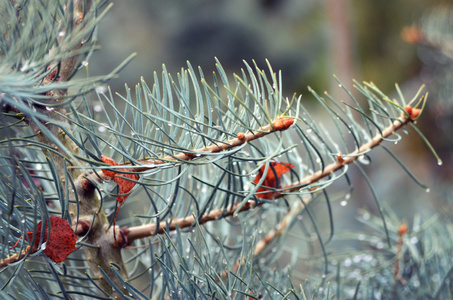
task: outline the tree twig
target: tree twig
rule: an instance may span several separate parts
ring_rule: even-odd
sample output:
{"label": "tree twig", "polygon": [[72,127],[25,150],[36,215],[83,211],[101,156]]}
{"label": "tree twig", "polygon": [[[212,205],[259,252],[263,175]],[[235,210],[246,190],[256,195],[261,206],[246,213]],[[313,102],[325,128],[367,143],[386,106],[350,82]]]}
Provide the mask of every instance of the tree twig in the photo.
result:
{"label": "tree twig", "polygon": [[[403,114],[389,126],[382,131],[382,135],[377,135],[367,143],[363,145],[357,150],[352,152],[333,163],[328,165],[323,169],[296,182],[289,185],[284,188],[286,194],[292,191],[297,191],[302,187],[314,183],[340,169],[344,166],[353,162],[364,153],[368,152],[369,150],[378,146],[382,141],[407,124],[412,120]],[[147,224],[135,227],[127,228],[122,228],[124,239],[120,243],[130,243],[136,239],[149,237],[158,234],[162,234],[165,230],[173,230],[177,227],[182,228],[192,227],[195,223],[195,217],[191,217],[181,218],[166,222]],[[237,202],[229,210],[217,209],[211,211],[199,219],[200,224],[219,219],[217,218],[231,216],[242,202]],[[240,212],[246,211],[263,204],[262,202],[250,200],[241,208]],[[262,246],[270,242],[259,242],[255,251],[260,254]],[[275,193],[274,199],[285,195],[280,193]],[[279,232],[271,233],[272,237],[278,236]],[[210,147],[205,148],[209,149]]]}

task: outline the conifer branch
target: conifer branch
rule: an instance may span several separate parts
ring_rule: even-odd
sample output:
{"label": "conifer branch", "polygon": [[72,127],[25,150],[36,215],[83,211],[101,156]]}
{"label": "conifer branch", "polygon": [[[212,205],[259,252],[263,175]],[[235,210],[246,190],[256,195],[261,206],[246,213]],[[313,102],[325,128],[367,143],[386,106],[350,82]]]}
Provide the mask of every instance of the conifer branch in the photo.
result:
{"label": "conifer branch", "polygon": [[[381,142],[403,127],[414,120],[404,114],[403,114],[393,122],[393,124],[389,126],[382,130],[382,134],[379,134],[375,136],[368,142],[364,144],[358,149],[346,155],[338,153],[337,157],[337,161],[328,165],[323,169],[311,175],[305,177],[299,181],[291,184],[282,189],[286,192],[292,192],[297,191],[301,188],[317,182],[323,178],[326,177],[344,167],[344,165],[348,165],[361,157],[361,155],[364,155],[372,149],[380,145]],[[278,195],[277,193],[276,197],[280,196],[283,194]]]}
{"label": "conifer branch", "polygon": [[[138,166],[134,168],[130,171],[141,172],[146,171],[154,168],[160,165],[165,164],[170,162],[187,161],[205,156],[208,153],[217,153],[228,150],[233,148],[263,137],[277,131],[283,131],[289,128],[294,123],[294,119],[290,117],[282,117],[277,119],[271,124],[264,126],[253,132],[245,133],[238,133],[237,137],[224,142],[205,147],[188,152],[181,153],[173,156],[168,156],[161,159],[153,159],[149,160],[138,159],[137,161],[141,162],[144,166]],[[130,166],[132,163],[118,163],[118,166]]]}
{"label": "conifer branch", "polygon": [[[297,191],[303,187],[316,182],[349,164],[353,162],[363,155],[379,145],[384,140],[413,120],[403,113],[399,118],[394,121],[393,124],[382,130],[382,135],[376,135],[372,140],[367,143],[362,145],[359,149],[346,155],[339,154],[338,158],[336,162],[328,165],[322,170],[317,172],[312,175],[307,176],[299,181],[286,186],[282,189],[286,192],[278,192],[274,194],[274,199],[284,196],[287,193]],[[158,234],[163,234],[165,230],[175,230],[177,226],[180,229],[193,226],[196,222],[196,217],[192,216],[169,221],[171,222],[164,221],[158,224],[149,224],[128,228],[121,228],[123,239],[119,243],[123,245],[128,244],[137,239],[149,237]],[[236,210],[241,204],[241,202],[237,202],[230,208],[226,210],[222,209],[216,209],[211,211],[198,219],[198,223],[201,224],[227,217],[233,215]],[[274,238],[280,235],[288,223],[285,217],[279,225],[280,230],[273,232],[269,232],[268,236],[257,244],[254,253],[259,254],[268,243]],[[238,212],[243,212],[264,204],[264,202],[249,200]],[[227,144],[232,144],[238,139],[233,139]],[[251,137],[256,135],[248,134],[247,136]],[[263,128],[268,129],[268,125]],[[260,130],[259,134],[264,134]]]}

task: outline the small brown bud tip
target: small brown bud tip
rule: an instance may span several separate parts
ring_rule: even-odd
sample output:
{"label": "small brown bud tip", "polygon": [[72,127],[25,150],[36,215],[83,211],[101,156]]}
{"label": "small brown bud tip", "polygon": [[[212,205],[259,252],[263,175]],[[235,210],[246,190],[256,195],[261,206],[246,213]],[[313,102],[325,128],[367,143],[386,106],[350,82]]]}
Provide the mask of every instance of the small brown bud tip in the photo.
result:
{"label": "small brown bud tip", "polygon": [[403,28],[401,32],[401,36],[404,41],[411,44],[418,43],[422,42],[424,38],[423,35],[423,34],[420,29],[415,26],[407,26]]}
{"label": "small brown bud tip", "polygon": [[191,159],[195,158],[197,156],[195,154],[191,153],[184,152],[184,156],[185,155]]}
{"label": "small brown bud tip", "polygon": [[96,187],[95,186],[91,181],[86,178],[82,178],[81,181],[83,191],[87,194],[94,192],[94,191]]}
{"label": "small brown bud tip", "polygon": [[344,159],[342,156],[342,155],[341,151],[337,157],[337,161],[342,164],[343,164],[345,160]]}
{"label": "small brown bud tip", "polygon": [[417,108],[413,108],[409,105],[406,105],[404,109],[405,110],[408,115],[409,113],[409,118],[412,120],[416,119],[420,114],[421,113],[421,109]]}
{"label": "small brown bud tip", "polygon": [[82,221],[79,221],[77,227],[77,231],[75,231],[75,234],[79,236],[82,236],[89,232],[88,231],[90,227],[90,224],[88,222],[84,221],[80,220]]}
{"label": "small brown bud tip", "polygon": [[411,119],[416,119],[419,115],[421,113],[421,109],[417,108],[413,108],[411,116]]}
{"label": "small brown bud tip", "polygon": [[237,138],[241,140],[243,140],[245,138],[245,134],[243,132],[239,132],[237,135]]}
{"label": "small brown bud tip", "polygon": [[410,117],[412,114],[413,108],[409,105],[406,105],[404,109],[409,115]]}
{"label": "small brown bud tip", "polygon": [[273,126],[276,131],[282,131],[287,129],[294,123],[294,119],[289,117],[282,117],[277,119],[273,122]]}
{"label": "small brown bud tip", "polygon": [[406,233],[408,228],[407,229],[407,225],[406,224],[402,224],[399,228],[398,231],[400,235],[402,235]]}

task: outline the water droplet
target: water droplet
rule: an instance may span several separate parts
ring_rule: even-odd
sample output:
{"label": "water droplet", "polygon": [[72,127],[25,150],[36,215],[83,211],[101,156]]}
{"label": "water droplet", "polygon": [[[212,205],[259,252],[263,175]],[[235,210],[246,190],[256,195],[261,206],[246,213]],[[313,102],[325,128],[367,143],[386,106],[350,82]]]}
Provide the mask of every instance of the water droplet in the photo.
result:
{"label": "water droplet", "polygon": [[346,206],[348,202],[345,200],[344,200],[340,202],[341,207],[342,206]]}
{"label": "water droplet", "polygon": [[323,275],[320,277],[325,278],[328,276],[326,274],[321,274]]}
{"label": "water droplet", "polygon": [[349,193],[348,193],[345,195],[345,199],[348,200],[351,198],[351,194]]}
{"label": "water droplet", "polygon": [[363,234],[359,234],[358,239],[358,240],[362,240],[361,241],[365,239],[365,235]]}
{"label": "water droplet", "polygon": [[29,66],[29,62],[27,61],[25,61],[22,66],[20,70],[22,72],[26,71],[27,70]]}
{"label": "water droplet", "polygon": [[85,67],[88,66],[89,62],[85,60],[81,62],[81,65]]}
{"label": "water droplet", "polygon": [[364,213],[362,216],[363,220],[369,220],[370,218],[370,214],[368,213]]}
{"label": "water droplet", "polygon": [[61,37],[65,36],[65,32],[64,31],[60,31],[58,34],[59,37]]}
{"label": "water droplet", "polygon": [[411,238],[410,241],[413,245],[414,244],[418,243],[418,238],[414,236],[414,237]]}
{"label": "water droplet", "polygon": [[160,129],[161,128],[156,128],[156,131],[159,131]]}
{"label": "water droplet", "polygon": [[438,160],[438,162],[437,162],[440,167],[443,163],[442,160]]}
{"label": "water droplet", "polygon": [[98,104],[93,106],[93,110],[96,112],[101,112],[102,110],[102,106]]}
{"label": "water droplet", "polygon": [[306,129],[308,130],[305,132],[310,133],[312,132],[312,129]]}
{"label": "water droplet", "polygon": [[41,164],[37,164],[35,168],[37,169],[35,170],[41,170],[42,169],[42,165]]}
{"label": "water droplet", "polygon": [[425,192],[426,191],[428,194],[430,192],[430,188],[426,188]]}
{"label": "water droplet", "polygon": [[47,242],[43,242],[45,243],[42,243],[40,248],[42,249],[40,250],[45,250],[46,248]]}
{"label": "water droplet", "polygon": [[384,245],[382,242],[378,242],[380,243],[377,243],[376,248],[379,249],[383,249]]}
{"label": "water droplet", "polygon": [[342,85],[341,84],[338,85],[341,89]]}
{"label": "water droplet", "polygon": [[345,267],[351,266],[352,262],[353,261],[349,258],[346,258],[344,262],[344,266],[347,266]]}
{"label": "water droplet", "polygon": [[106,131],[106,127],[104,126],[99,126],[98,129],[99,132],[105,132]]}
{"label": "water droplet", "polygon": [[171,127],[174,125],[172,123],[168,123],[168,126]]}
{"label": "water droplet", "polygon": [[394,144],[397,145],[398,143],[398,141],[395,141]]}
{"label": "water droplet", "polygon": [[364,254],[363,259],[365,262],[369,262],[373,260],[371,259],[373,259],[371,255],[365,255]]}
{"label": "water droplet", "polygon": [[101,85],[102,86],[97,86],[96,89],[95,89],[98,94],[104,94],[107,90],[107,88],[105,86]]}
{"label": "water droplet", "polygon": [[414,287],[419,287],[420,286],[420,282],[418,281],[414,281],[413,284]]}
{"label": "water droplet", "polygon": [[370,159],[365,155],[361,155],[360,157],[359,155],[358,161],[364,165],[369,165],[370,163]]}
{"label": "water droplet", "polygon": [[410,133],[410,131],[408,129],[404,128],[402,129],[403,133],[405,133],[407,135],[411,134]]}
{"label": "water droplet", "polygon": [[302,215],[298,215],[297,218],[298,220],[302,220],[303,218],[303,216]]}
{"label": "water droplet", "polygon": [[25,222],[25,218],[23,216],[21,219],[21,223],[24,224]]}

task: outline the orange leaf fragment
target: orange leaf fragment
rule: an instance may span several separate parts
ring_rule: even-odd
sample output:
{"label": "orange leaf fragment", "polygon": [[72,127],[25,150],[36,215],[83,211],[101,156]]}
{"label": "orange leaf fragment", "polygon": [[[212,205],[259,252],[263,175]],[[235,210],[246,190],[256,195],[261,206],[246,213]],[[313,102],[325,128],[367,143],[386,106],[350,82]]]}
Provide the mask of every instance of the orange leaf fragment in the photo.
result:
{"label": "orange leaf fragment", "polygon": [[[257,193],[256,197],[263,199],[272,199],[275,193],[268,188],[280,188],[280,180],[282,175],[290,170],[290,169],[296,167],[292,164],[288,163],[283,163],[272,161],[265,178],[261,186],[257,189]],[[262,177],[266,166],[262,166],[258,173],[258,174],[253,182],[256,184],[258,184]],[[258,192],[270,191],[271,192],[261,193]]]}
{"label": "orange leaf fragment", "polygon": [[[43,244],[46,242],[44,252],[53,262],[58,263],[65,260],[69,254],[73,252],[76,248],[76,244],[77,238],[74,232],[66,220],[60,217],[54,216],[50,216],[50,237],[48,240],[48,223],[46,222],[44,231]],[[37,223],[35,237],[33,248],[34,248],[33,252],[36,252],[41,238],[42,222]],[[31,241],[34,234],[33,232],[27,232],[26,240]],[[15,245],[10,248],[14,248],[17,245],[21,238],[19,238]]]}
{"label": "orange leaf fragment", "polygon": [[[121,171],[128,172],[131,170],[119,168],[115,170],[119,172],[109,171],[111,170],[102,169],[105,175],[112,177],[117,184],[119,188],[119,194],[116,198],[116,200],[119,204],[119,205],[115,214],[114,221],[114,227],[115,229],[116,220],[119,210],[122,204],[129,195],[128,193],[132,190],[136,183],[127,179],[131,179],[136,181],[140,178],[137,174],[127,173],[121,173]],[[117,162],[114,159],[101,155],[101,160],[106,163],[112,166],[118,166]],[[116,245],[116,236],[114,233],[115,247]]]}
{"label": "orange leaf fragment", "polygon": [[282,131],[287,129],[294,123],[294,119],[289,117],[282,117],[277,119],[273,122],[273,126],[276,131]]}

